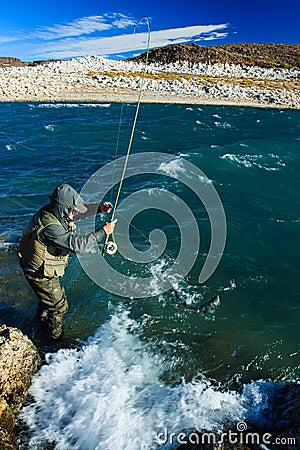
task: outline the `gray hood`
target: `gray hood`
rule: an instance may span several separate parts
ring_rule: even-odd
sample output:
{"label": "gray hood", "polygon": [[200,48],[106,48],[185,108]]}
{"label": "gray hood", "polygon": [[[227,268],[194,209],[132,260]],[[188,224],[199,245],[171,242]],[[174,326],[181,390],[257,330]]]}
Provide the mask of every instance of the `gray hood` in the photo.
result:
{"label": "gray hood", "polygon": [[62,224],[66,224],[70,220],[69,217],[71,211],[77,211],[84,214],[87,210],[82,199],[79,195],[70,185],[66,184],[61,185],[57,186],[50,197],[50,209],[53,213],[60,221]]}

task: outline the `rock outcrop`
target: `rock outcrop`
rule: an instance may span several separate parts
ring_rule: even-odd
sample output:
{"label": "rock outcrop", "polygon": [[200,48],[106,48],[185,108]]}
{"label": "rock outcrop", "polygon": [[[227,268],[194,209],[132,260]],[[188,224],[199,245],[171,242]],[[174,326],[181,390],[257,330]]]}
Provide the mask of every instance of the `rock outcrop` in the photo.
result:
{"label": "rock outcrop", "polygon": [[25,62],[19,59],[20,58],[10,57],[0,57],[0,68],[11,67],[30,66],[37,66],[49,63],[50,62],[54,62],[59,60],[38,60],[31,62]]}
{"label": "rock outcrop", "polygon": [[17,448],[17,438],[14,432],[15,422],[20,406],[26,398],[31,380],[41,361],[37,349],[27,336],[23,335],[18,329],[8,327],[3,324],[0,328],[0,448],[4,450],[12,450]]}
{"label": "rock outcrop", "polygon": [[[265,68],[300,69],[300,45],[294,44],[278,44],[256,43],[240,43],[236,44],[222,44],[214,46],[202,46],[194,44],[173,44],[166,46],[152,49],[149,53],[149,62],[153,63],[168,64],[178,62],[183,62],[213,64],[231,64],[245,66],[255,66]],[[146,61],[146,52],[131,60],[140,61]]]}
{"label": "rock outcrop", "polygon": [[14,57],[0,57],[0,67],[20,66],[26,65],[27,64],[23,62],[19,59]]}

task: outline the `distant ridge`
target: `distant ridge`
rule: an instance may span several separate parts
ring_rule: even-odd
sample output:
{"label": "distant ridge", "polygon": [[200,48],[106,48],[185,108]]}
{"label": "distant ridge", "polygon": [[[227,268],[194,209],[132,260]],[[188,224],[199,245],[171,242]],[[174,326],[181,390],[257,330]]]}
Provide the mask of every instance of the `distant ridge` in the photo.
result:
{"label": "distant ridge", "polygon": [[12,66],[16,67],[23,66],[35,66],[48,63],[49,62],[59,61],[57,60],[45,60],[29,62],[24,62],[17,58],[13,57],[0,57],[0,68],[6,67],[10,67]]}
{"label": "distant ridge", "polygon": [[[178,62],[185,62],[211,64],[219,63],[224,65],[225,63],[246,66],[255,66],[263,68],[271,68],[300,69],[300,44],[276,44],[254,43],[240,43],[238,44],[222,44],[214,46],[201,46],[194,44],[173,44],[168,46],[155,48],[149,51],[149,63],[155,63],[166,64]],[[56,59],[52,60],[44,60],[29,62],[24,62],[17,58],[11,57],[0,57],[0,67],[21,66],[35,66],[51,62],[60,61]],[[134,58],[129,58],[128,60],[139,62],[145,62],[146,58],[146,52]]]}
{"label": "distant ridge", "polygon": [[[156,48],[149,51],[149,62],[164,64],[187,61],[193,63],[207,63],[211,64],[220,63],[239,64],[242,66],[256,66],[264,68],[271,68],[300,69],[300,45],[294,44],[276,44],[254,43],[242,43],[238,44],[222,44],[214,46],[201,46],[194,44],[173,44],[168,46]],[[130,59],[134,61],[145,61],[146,57],[146,52],[134,58]]]}

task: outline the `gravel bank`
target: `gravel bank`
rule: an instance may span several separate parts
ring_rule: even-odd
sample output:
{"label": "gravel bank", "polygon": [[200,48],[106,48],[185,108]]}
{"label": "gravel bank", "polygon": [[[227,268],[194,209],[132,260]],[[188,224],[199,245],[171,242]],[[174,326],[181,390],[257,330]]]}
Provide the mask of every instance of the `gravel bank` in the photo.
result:
{"label": "gravel bank", "polygon": [[[147,74],[144,80],[143,102],[165,103],[231,104],[276,107],[299,108],[300,104],[299,71],[293,70],[264,69],[257,67],[245,67],[219,64],[209,65],[201,64],[178,63],[167,65],[150,64],[147,68]],[[9,67],[0,69],[0,101],[40,101],[121,102],[136,102],[141,84],[141,78],[144,68],[143,64],[133,62],[109,60],[102,57],[89,56],[66,61],[55,62],[33,67]]]}

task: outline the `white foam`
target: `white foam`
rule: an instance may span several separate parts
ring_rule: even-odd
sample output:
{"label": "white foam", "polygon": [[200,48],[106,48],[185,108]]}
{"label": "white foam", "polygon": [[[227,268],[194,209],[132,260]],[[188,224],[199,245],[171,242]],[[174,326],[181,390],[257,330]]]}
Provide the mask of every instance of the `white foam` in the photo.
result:
{"label": "white foam", "polygon": [[243,418],[246,410],[243,405],[244,400],[237,393],[217,391],[207,379],[187,383],[183,381],[179,385],[172,387],[163,382],[161,378],[165,371],[172,371],[172,361],[166,362],[162,356],[154,353],[134,334],[138,324],[130,319],[126,312],[119,312],[111,317],[110,321],[101,327],[97,333],[82,350],[60,350],[57,354],[47,355],[47,362],[34,377],[30,390],[34,402],[22,409],[21,416],[28,426],[30,437],[27,445],[32,449],[41,449],[50,442],[55,443],[56,450],[113,450],[117,449],[134,450],[157,448],[157,435],[167,429],[169,433],[178,434],[184,430],[210,430],[214,432],[222,431],[224,422],[236,422]]}
{"label": "white foam", "polygon": [[228,122],[214,122],[216,127],[219,128],[226,129],[230,129],[232,128],[232,124],[231,126]]}
{"label": "white foam", "polygon": [[230,285],[226,287],[223,287],[222,290],[225,291],[231,291],[235,289],[236,288],[236,284],[235,280],[230,280]]}
{"label": "white foam", "polygon": [[32,108],[36,108],[34,107],[41,108],[53,108],[57,109],[62,108],[73,108],[92,107],[96,108],[98,107],[102,108],[105,107],[109,107],[112,105],[109,103],[105,104],[101,103],[42,103],[35,105],[32,104],[28,105]]}
{"label": "white foam", "polygon": [[249,168],[254,168],[254,167],[268,171],[276,171],[287,165],[281,160],[279,156],[269,153],[265,155],[259,154],[248,154],[244,155],[236,154],[225,154],[219,157],[237,165],[242,166]]}
{"label": "white foam", "polygon": [[178,158],[173,160],[168,163],[161,163],[158,169],[164,172],[168,175],[172,177],[176,177],[179,173],[184,173],[185,171],[184,167],[182,167],[182,160]]}
{"label": "white foam", "polygon": [[54,125],[50,124],[48,125],[44,125],[44,128],[49,131],[54,131]]}
{"label": "white foam", "polygon": [[8,250],[7,251],[11,249],[12,248],[17,248],[19,244],[18,242],[4,242],[0,241],[0,249],[4,250]]}

